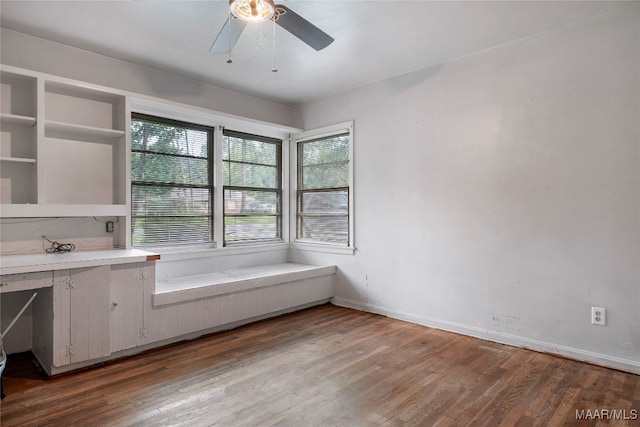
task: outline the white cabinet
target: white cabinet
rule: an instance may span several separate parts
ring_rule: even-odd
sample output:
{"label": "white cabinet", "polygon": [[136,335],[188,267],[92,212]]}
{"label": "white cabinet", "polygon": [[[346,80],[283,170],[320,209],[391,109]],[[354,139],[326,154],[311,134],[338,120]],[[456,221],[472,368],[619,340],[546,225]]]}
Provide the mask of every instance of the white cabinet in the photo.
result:
{"label": "white cabinet", "polygon": [[95,267],[53,271],[53,366],[58,367],[74,363],[101,358],[110,354],[109,300],[110,266]]}
{"label": "white cabinet", "polygon": [[155,263],[151,262],[115,265],[111,267],[110,309],[111,321],[111,352],[115,352],[138,346],[146,343],[148,316],[149,307],[145,307],[145,293],[151,292],[155,285]]}
{"label": "white cabinet", "polygon": [[147,343],[145,335],[148,302],[155,287],[155,262],[160,255],[138,250],[111,250],[102,251],[75,252],[68,254],[42,254],[5,256],[3,260],[2,272],[7,274],[0,275],[0,297],[5,292],[37,290],[38,294],[32,304],[31,350],[48,375],[55,375],[88,366],[106,360],[114,352]]}

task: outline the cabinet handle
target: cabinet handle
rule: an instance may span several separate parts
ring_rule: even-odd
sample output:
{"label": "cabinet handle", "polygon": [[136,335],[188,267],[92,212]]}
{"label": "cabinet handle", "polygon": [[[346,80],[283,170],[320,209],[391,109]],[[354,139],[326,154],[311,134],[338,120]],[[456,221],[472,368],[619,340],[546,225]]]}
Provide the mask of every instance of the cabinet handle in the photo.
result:
{"label": "cabinet handle", "polygon": [[113,301],[115,302],[112,302],[112,306],[114,307],[118,306],[118,302],[117,301]]}

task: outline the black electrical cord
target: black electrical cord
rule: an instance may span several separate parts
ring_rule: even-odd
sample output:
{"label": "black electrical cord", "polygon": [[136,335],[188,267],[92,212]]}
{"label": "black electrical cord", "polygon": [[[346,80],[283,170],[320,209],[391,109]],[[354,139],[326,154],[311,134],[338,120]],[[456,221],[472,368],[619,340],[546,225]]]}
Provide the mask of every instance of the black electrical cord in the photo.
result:
{"label": "black electrical cord", "polygon": [[47,236],[41,236],[50,243],[51,243],[51,247],[44,249],[48,253],[64,253],[73,251],[75,249],[75,245],[72,243],[60,243],[56,241],[52,241],[47,238],[45,237]]}

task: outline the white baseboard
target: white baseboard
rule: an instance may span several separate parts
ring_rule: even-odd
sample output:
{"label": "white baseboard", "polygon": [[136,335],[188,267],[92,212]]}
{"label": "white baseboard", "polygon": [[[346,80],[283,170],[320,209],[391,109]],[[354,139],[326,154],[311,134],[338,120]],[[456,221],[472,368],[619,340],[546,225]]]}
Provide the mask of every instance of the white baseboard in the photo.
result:
{"label": "white baseboard", "polygon": [[626,359],[572,347],[531,339],[502,332],[489,330],[473,326],[430,318],[412,313],[403,312],[376,305],[342,298],[335,297],[331,300],[334,305],[382,315],[396,319],[406,321],[424,326],[456,333],[508,345],[561,356],[576,360],[640,375],[640,361]]}

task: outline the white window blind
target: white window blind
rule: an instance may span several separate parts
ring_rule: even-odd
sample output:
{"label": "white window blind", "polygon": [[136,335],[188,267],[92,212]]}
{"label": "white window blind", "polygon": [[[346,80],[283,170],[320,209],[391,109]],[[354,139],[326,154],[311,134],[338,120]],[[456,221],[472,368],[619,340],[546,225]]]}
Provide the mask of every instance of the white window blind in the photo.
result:
{"label": "white window blind", "polygon": [[348,132],[297,143],[297,238],[300,239],[349,245],[349,224],[350,138]]}
{"label": "white window blind", "polygon": [[132,114],[131,126],[132,242],[134,246],[152,246],[206,243],[212,241],[212,160],[213,128],[138,114]]}
{"label": "white window blind", "polygon": [[224,232],[224,245],[256,243],[282,240],[282,219],[281,210],[282,188],[282,141],[271,138],[224,129],[223,154]]}

